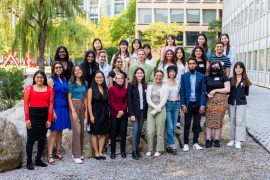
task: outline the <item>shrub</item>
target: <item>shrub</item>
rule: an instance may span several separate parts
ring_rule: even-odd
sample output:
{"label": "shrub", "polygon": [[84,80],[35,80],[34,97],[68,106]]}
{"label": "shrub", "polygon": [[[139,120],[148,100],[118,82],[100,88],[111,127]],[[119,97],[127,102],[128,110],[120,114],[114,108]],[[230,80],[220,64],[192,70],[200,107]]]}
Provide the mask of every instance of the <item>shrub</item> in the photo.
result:
{"label": "shrub", "polygon": [[108,63],[110,64],[112,57],[112,56],[118,52],[118,48],[114,47],[108,47],[110,48],[105,48],[106,51],[108,56]]}
{"label": "shrub", "polygon": [[17,101],[22,99],[23,95],[23,81],[24,79],[22,70],[15,68],[14,68],[7,70],[3,68],[0,68],[0,100],[1,98],[0,104],[0,108],[1,110],[5,110],[11,108],[15,105]]}

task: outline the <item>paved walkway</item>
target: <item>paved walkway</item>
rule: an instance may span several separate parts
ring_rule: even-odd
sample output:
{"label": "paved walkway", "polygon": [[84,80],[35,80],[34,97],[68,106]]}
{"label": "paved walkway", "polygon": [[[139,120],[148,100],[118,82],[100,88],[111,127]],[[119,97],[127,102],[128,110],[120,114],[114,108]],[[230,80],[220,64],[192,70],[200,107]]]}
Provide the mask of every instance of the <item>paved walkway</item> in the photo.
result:
{"label": "paved walkway", "polygon": [[254,85],[250,87],[250,93],[247,99],[248,103],[247,114],[247,128],[249,133],[257,140],[270,152],[270,89],[259,87]]}

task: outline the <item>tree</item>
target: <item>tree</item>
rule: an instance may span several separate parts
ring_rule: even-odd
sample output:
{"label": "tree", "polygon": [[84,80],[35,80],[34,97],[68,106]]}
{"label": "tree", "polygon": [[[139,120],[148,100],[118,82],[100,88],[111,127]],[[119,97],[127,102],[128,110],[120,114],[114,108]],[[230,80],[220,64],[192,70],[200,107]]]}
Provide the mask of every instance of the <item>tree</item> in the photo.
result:
{"label": "tree", "polygon": [[209,27],[208,28],[209,32],[206,33],[206,35],[209,40],[209,43],[212,47],[217,40],[218,42],[218,40],[220,37],[222,30],[222,21],[220,20],[214,20],[209,23]]}
{"label": "tree", "polygon": [[[82,1],[74,0],[29,0],[25,1],[21,0],[23,2],[23,6],[21,15],[19,16],[19,20],[16,26],[15,32],[15,41],[12,48],[14,48],[21,42],[23,54],[30,49],[34,52],[38,51],[38,64],[40,69],[44,70],[44,59],[45,47],[49,34],[54,32],[56,28],[60,26],[57,26],[63,19],[75,17],[75,13],[83,13],[79,7]],[[12,5],[19,0],[10,0]]]}
{"label": "tree", "polygon": [[151,23],[148,27],[148,28],[143,31],[142,32],[142,40],[150,45],[153,49],[157,50],[163,47],[165,43],[167,35],[171,34],[175,36],[176,36],[180,33],[179,32],[183,31],[183,27],[175,23],[168,24],[162,23],[164,22],[161,22],[157,23]]}

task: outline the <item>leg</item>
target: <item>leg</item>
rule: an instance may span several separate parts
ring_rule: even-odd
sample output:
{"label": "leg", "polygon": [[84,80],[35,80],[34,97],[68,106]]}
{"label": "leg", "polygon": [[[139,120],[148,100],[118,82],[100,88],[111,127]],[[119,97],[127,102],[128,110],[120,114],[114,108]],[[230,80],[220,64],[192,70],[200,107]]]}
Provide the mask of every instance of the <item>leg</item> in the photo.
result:
{"label": "leg", "polygon": [[48,143],[48,160],[51,155],[52,155],[53,149],[55,142],[56,140],[56,144],[58,139],[57,138],[58,132],[53,130],[51,130],[50,133]]}
{"label": "leg", "polygon": [[103,151],[102,153],[105,143],[106,139],[106,135],[99,135],[98,142],[98,150],[99,156],[103,156]]}
{"label": "leg", "polygon": [[93,150],[94,148],[95,153],[95,157],[99,157],[98,146],[98,136],[96,135],[91,135],[91,143]]}
{"label": "leg", "polygon": [[238,141],[245,141],[246,139],[246,105],[239,105],[238,107],[237,105],[236,112],[236,136],[235,140]]}
{"label": "leg", "polygon": [[72,153],[75,159],[76,158],[80,158],[81,154],[81,128],[80,123],[78,119],[77,120],[71,119],[72,135]]}
{"label": "leg", "polygon": [[142,110],[141,113],[140,119],[138,119],[138,128],[137,139],[136,152],[138,153],[141,151],[139,149],[140,145],[140,141],[143,125],[144,121],[144,117],[143,114],[144,114]]}
{"label": "leg", "polygon": [[62,131],[58,131],[56,139],[56,147],[57,151],[61,152],[60,151],[62,142],[62,132],[64,131],[60,130]]}
{"label": "leg", "polygon": [[41,159],[44,149],[45,144],[45,140],[39,140],[38,143],[38,149],[37,153],[36,162],[41,161]]}
{"label": "leg", "polygon": [[119,119],[115,118],[117,117],[112,117],[110,123],[111,121],[111,152],[112,154],[115,153],[116,145],[116,140],[117,130],[117,126]]}
{"label": "leg", "polygon": [[148,151],[152,152],[153,150],[154,137],[155,129],[155,120],[153,115],[149,113],[154,109],[152,107],[148,107],[148,112],[147,127],[147,135],[148,147]]}
{"label": "leg", "polygon": [[157,113],[156,117],[155,118],[156,124],[157,138],[157,142],[156,151],[160,152],[164,151],[164,133],[165,129],[166,113],[166,109],[164,108],[162,108],[161,112]]}
{"label": "leg", "polygon": [[206,127],[206,140],[210,139],[211,141],[212,132],[212,128],[208,127]]}
{"label": "leg", "polygon": [[174,133],[173,129],[174,129],[173,121],[172,117],[173,119],[173,113],[174,113],[173,109],[174,107],[172,103],[168,102],[166,106],[166,124],[165,122],[166,128],[167,140],[168,144],[170,147],[174,145]]}
{"label": "leg", "polygon": [[85,106],[83,102],[81,102],[80,107],[80,113],[79,117],[80,123],[80,149],[81,147],[80,152],[81,150],[80,156],[84,155],[83,154],[84,137],[84,129],[85,113]]}
{"label": "leg", "polygon": [[231,128],[231,140],[235,140],[235,134],[236,130],[235,132],[236,120],[236,105],[229,105],[229,113]]}
{"label": "leg", "polygon": [[119,149],[121,149],[121,153],[125,153],[126,142],[127,128],[128,118],[127,116],[123,116],[120,121],[120,132],[121,142],[121,146],[120,144],[121,148]]}
{"label": "leg", "polygon": [[200,119],[199,108],[195,106],[197,105],[195,104],[194,103],[193,110],[193,134],[194,134],[193,139],[193,144],[198,143],[199,134],[201,129],[200,128]]}
{"label": "leg", "polygon": [[27,164],[32,163],[32,155],[33,149],[34,141],[27,140],[26,146],[27,160]]}
{"label": "leg", "polygon": [[192,114],[190,110],[190,104],[187,108],[188,109],[186,114],[185,112],[185,118],[184,133],[184,144],[189,144],[189,133],[191,124]]}
{"label": "leg", "polygon": [[175,135],[175,130],[178,119],[179,116],[180,118],[179,114],[180,108],[180,104],[176,103],[178,104],[174,104],[174,108],[172,114],[172,124],[173,130],[172,128],[173,132],[172,130],[173,136],[173,143],[174,147],[172,148],[176,148],[175,145],[174,139]]}
{"label": "leg", "polygon": [[137,148],[137,143],[138,141],[137,136],[138,138],[139,125],[139,121],[137,118],[136,120],[131,122],[132,126],[132,151],[133,151],[135,152]]}
{"label": "leg", "polygon": [[219,129],[215,129],[215,140],[220,140],[221,132],[222,132],[222,128],[217,128]]}

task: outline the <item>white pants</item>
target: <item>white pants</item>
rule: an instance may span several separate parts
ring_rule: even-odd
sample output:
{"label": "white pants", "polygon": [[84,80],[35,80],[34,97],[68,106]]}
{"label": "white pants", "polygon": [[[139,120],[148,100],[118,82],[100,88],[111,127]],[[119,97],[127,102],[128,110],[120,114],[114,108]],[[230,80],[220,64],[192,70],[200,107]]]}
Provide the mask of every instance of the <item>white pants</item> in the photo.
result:
{"label": "white pants", "polygon": [[229,114],[231,125],[231,140],[240,141],[245,141],[246,139],[246,105],[229,105]]}

